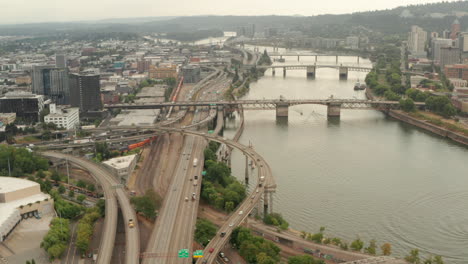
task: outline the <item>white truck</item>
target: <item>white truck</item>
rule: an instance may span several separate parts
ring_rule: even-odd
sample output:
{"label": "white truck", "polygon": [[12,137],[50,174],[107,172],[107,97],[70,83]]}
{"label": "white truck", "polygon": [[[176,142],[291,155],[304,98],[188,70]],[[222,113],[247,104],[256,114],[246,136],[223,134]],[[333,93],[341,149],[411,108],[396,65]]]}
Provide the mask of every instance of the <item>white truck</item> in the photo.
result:
{"label": "white truck", "polygon": [[198,159],[196,158],[194,158],[193,162],[193,166],[196,167],[198,163]]}

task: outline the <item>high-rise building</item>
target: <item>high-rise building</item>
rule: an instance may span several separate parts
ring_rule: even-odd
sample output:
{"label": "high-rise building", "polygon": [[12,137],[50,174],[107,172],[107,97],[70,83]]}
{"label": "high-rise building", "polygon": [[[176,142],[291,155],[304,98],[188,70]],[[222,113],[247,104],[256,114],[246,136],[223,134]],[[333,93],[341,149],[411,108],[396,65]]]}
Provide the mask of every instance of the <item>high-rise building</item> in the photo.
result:
{"label": "high-rise building", "polygon": [[62,69],[67,67],[66,56],[67,55],[61,54],[56,54],[56,67]]}
{"label": "high-rise building", "polygon": [[70,92],[71,98],[70,102],[73,107],[79,107],[81,112],[89,112],[98,111],[102,110],[102,105],[100,91],[100,75],[94,74],[70,74],[69,78],[70,80]]}
{"label": "high-rise building", "polygon": [[195,83],[201,80],[200,75],[201,73],[200,68],[199,66],[189,65],[185,65],[187,66],[183,66],[181,70],[184,78],[184,83]]}
{"label": "high-rise building", "polygon": [[412,26],[411,28],[411,32],[409,32],[408,37],[408,45],[409,51],[413,54],[424,54],[425,52],[425,46],[427,39],[427,32],[423,30],[423,29],[417,26]]}
{"label": "high-rise building", "polygon": [[148,72],[150,68],[151,62],[152,61],[146,60],[139,60],[137,63],[137,70],[139,73]]}
{"label": "high-rise building", "polygon": [[450,39],[441,38],[437,38],[432,40],[432,57],[434,61],[439,62],[440,62],[440,51],[442,47],[452,47],[452,45],[453,41]]}
{"label": "high-rise building", "polygon": [[456,20],[452,23],[451,27],[450,38],[453,40],[455,40],[460,32],[461,30],[460,21],[459,23],[458,19],[454,19]]}
{"label": "high-rise building", "polygon": [[456,64],[460,63],[460,50],[459,48],[449,47],[442,47],[440,50],[440,60],[439,64],[442,70],[443,68],[444,70],[445,65]]}
{"label": "high-rise building", "polygon": [[34,66],[32,73],[32,87],[33,93],[43,95],[51,99],[58,104],[69,104],[69,98],[70,94],[69,90],[68,71],[66,68],[58,68],[50,66],[44,65],[46,66]]}

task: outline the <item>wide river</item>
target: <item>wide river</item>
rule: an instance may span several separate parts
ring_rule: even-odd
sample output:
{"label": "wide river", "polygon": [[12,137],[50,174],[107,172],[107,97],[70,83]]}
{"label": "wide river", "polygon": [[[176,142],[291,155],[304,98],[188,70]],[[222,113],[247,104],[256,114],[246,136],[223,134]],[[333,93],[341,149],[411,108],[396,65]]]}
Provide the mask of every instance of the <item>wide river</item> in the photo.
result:
{"label": "wide river", "polygon": [[[342,110],[340,121],[327,121],[326,106],[314,105],[301,105],[289,108],[289,118],[287,122],[276,122],[275,111],[245,111],[246,125],[240,141],[245,144],[251,143],[270,165],[278,186],[273,203],[274,211],[282,214],[294,229],[315,233],[322,226],[326,227],[325,236],[338,237],[350,242],[358,237],[367,243],[375,238],[380,245],[386,242],[391,243],[394,256],[405,256],[413,248],[419,248],[423,254],[434,254],[443,256],[446,263],[468,264],[468,148],[387,117],[382,112],[371,110]],[[353,86],[358,79],[363,81],[366,73],[350,72],[348,80],[340,81],[336,69],[323,68],[318,70],[316,80],[307,79],[305,70],[290,70],[284,79],[281,69],[273,77],[270,70],[257,82],[251,84],[251,90],[243,99],[277,98],[281,95],[289,99],[327,98],[332,95],[336,98],[365,98],[364,91],[354,91]],[[243,180],[245,160],[242,154],[233,152],[233,174]],[[314,57],[304,57],[298,62],[296,57],[287,57],[285,64],[313,63]],[[228,122],[225,137],[231,137],[237,127],[238,120]],[[335,64],[335,57],[319,57],[317,64]],[[339,63],[350,64],[358,62],[356,57],[339,57]],[[361,65],[370,66],[370,61],[360,58]]]}

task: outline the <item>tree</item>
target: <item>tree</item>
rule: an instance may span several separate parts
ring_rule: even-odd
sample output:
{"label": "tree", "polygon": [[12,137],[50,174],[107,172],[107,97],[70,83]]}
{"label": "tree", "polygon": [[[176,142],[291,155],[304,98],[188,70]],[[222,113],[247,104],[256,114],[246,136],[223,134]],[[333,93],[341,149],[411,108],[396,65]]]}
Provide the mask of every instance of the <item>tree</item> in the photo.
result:
{"label": "tree", "polygon": [[204,150],[204,154],[205,160],[211,160],[215,161],[217,160],[216,155],[210,148],[207,148]]}
{"label": "tree", "polygon": [[56,182],[60,181],[61,179],[61,178],[59,174],[55,169],[52,173],[51,178],[53,180]]}
{"label": "tree", "polygon": [[196,241],[204,246],[206,246],[212,238],[216,235],[217,229],[215,225],[211,222],[205,219],[198,219],[196,224],[195,235],[195,239]]}
{"label": "tree", "polygon": [[156,218],[156,198],[155,198],[152,190],[147,190],[145,194],[145,195],[137,197],[131,197],[130,202],[134,205],[136,212],[140,212],[146,217],[153,220]]}
{"label": "tree", "polygon": [[392,250],[391,244],[389,243],[384,243],[381,247],[382,253],[383,255],[388,256],[391,254]]}
{"label": "tree", "polygon": [[44,174],[43,170],[38,170],[36,174],[37,177],[42,179],[45,178],[45,172]]}
{"label": "tree", "polygon": [[258,254],[257,253],[256,259],[258,264],[274,264],[276,263],[274,259],[268,256],[266,253],[262,252]]}
{"label": "tree", "polygon": [[325,262],[321,260],[317,260],[312,257],[313,256],[307,255],[299,255],[297,256],[293,256],[288,258],[288,264],[324,264]]}
{"label": "tree", "polygon": [[77,184],[75,185],[78,187],[82,188],[86,188],[87,185],[85,181],[81,180],[78,180]]}
{"label": "tree", "polygon": [[65,193],[66,190],[64,186],[62,185],[61,184],[58,188],[58,192],[61,194]]}
{"label": "tree", "polygon": [[443,108],[442,112],[442,116],[446,118],[449,118],[455,115],[456,113],[456,108],[451,104],[446,104]]}
{"label": "tree", "polygon": [[227,201],[226,203],[225,201],[225,205],[224,209],[228,212],[232,212],[234,209],[234,203],[231,201]]}
{"label": "tree", "polygon": [[371,255],[376,255],[376,249],[377,247],[376,242],[373,238],[370,242],[369,246],[364,249],[365,252]]}
{"label": "tree", "polygon": [[407,112],[411,112],[415,110],[415,106],[413,100],[410,98],[406,98],[408,99],[400,99],[399,104],[403,111]]}
{"label": "tree", "polygon": [[81,194],[77,196],[77,200],[81,203],[83,203],[83,202],[86,198],[86,196]]}
{"label": "tree", "polygon": [[92,192],[94,192],[96,189],[94,184],[90,183],[87,185],[87,189]]}
{"label": "tree", "polygon": [[384,96],[387,100],[393,101],[397,101],[401,99],[401,97],[397,94],[394,92],[390,90],[386,90],[388,91],[385,91]]}
{"label": "tree", "polygon": [[68,197],[73,198],[74,196],[75,195],[73,190],[69,190],[68,195]]}
{"label": "tree", "polygon": [[362,242],[359,238],[357,239],[356,240],[352,242],[350,246],[352,250],[357,251],[361,251],[364,245],[364,244],[363,240]]}
{"label": "tree", "polygon": [[409,255],[405,257],[405,260],[410,263],[419,264],[421,263],[419,255],[419,250],[417,249],[412,249]]}

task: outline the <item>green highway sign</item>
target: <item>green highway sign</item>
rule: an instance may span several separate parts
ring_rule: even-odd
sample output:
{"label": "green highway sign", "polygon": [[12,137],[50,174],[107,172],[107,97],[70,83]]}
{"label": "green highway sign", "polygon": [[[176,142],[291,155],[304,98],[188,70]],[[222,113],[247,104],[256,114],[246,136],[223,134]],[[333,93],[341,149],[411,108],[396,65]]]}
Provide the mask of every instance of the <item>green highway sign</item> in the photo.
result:
{"label": "green highway sign", "polygon": [[202,171],[202,176],[206,176],[207,171],[206,173],[206,171]]}
{"label": "green highway sign", "polygon": [[178,257],[181,258],[187,258],[189,257],[189,253],[188,249],[182,249],[178,251]]}
{"label": "green highway sign", "polygon": [[194,250],[193,257],[194,258],[202,258],[203,256],[203,250],[196,250],[195,252]]}
{"label": "green highway sign", "polygon": [[210,134],[214,133],[214,130],[209,130],[208,133]]}

